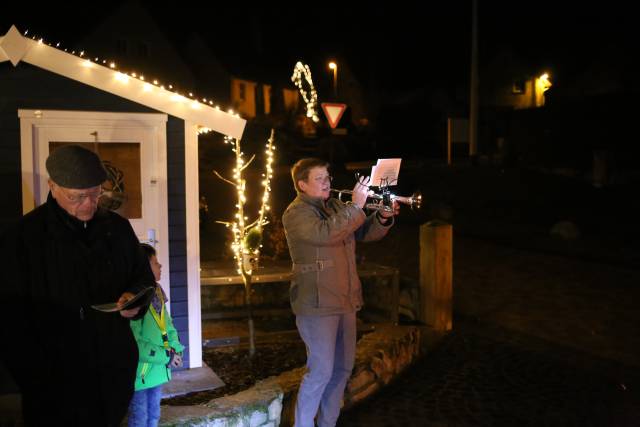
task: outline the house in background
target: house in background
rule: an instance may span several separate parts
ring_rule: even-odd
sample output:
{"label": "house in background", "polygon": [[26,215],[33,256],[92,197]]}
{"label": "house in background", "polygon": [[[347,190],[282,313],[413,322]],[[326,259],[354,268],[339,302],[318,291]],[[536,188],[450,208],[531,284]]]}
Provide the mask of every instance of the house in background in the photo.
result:
{"label": "house in background", "polygon": [[500,110],[514,109],[515,110],[537,108],[545,105],[545,93],[551,86],[551,79],[547,71],[536,66],[528,65],[509,49],[504,48],[497,53],[481,71],[480,96],[480,101],[484,107],[494,108]]}
{"label": "house in background", "polygon": [[271,85],[261,84],[256,81],[249,80],[233,77],[230,82],[230,88],[231,102],[235,110],[239,112],[244,117],[252,119],[259,115],[268,115],[271,111]]}
{"label": "house in background", "polygon": [[632,40],[617,39],[608,43],[580,43],[564,48],[554,47],[543,55],[553,68],[547,69],[539,66],[540,62],[522,60],[529,52],[523,51],[518,54],[509,49],[499,50],[480,71],[480,141],[486,153],[496,153],[498,158],[506,159],[507,163],[516,162],[535,168],[570,171],[573,176],[601,176],[594,185],[603,185],[607,183],[596,170],[608,170],[612,180],[614,166],[618,178],[637,168],[635,160],[640,152],[635,140],[636,131],[634,127],[640,85],[635,75],[635,64],[638,60],[638,52],[631,46]]}
{"label": "house in background", "polygon": [[[223,63],[199,33],[192,31],[183,35],[179,40],[165,32],[143,4],[136,1],[123,3],[91,32],[79,45],[90,53],[97,52],[102,56],[115,59],[130,72],[142,73],[148,81],[156,79],[186,95],[195,93],[216,105],[230,107],[247,120],[283,111],[296,111],[298,104],[298,93],[293,85],[274,84],[274,79],[265,78],[265,70],[254,62],[254,57],[245,66],[239,65],[240,57],[234,56]],[[273,96],[274,89],[282,92]]]}
{"label": "house in background", "polygon": [[230,88],[231,75],[227,68],[213,52],[201,35],[192,32],[186,36],[186,40],[180,51],[186,66],[190,69],[195,78],[195,86],[199,94],[203,95],[213,100],[216,105],[229,107],[233,107]]}
{"label": "house in background", "polygon": [[223,112],[209,104],[173,91],[138,74],[121,72],[101,60],[102,56],[88,57],[65,52],[40,41],[24,37],[14,26],[0,38],[0,91],[3,95],[0,111],[0,180],[4,197],[0,206],[0,225],[5,226],[45,201],[47,194],[47,178],[45,161],[50,151],[65,143],[83,144],[97,151],[118,172],[129,198],[130,207],[117,206],[130,221],[139,239],[156,243],[165,271],[161,285],[170,296],[170,308],[176,327],[187,346],[185,360],[188,367],[199,367],[202,363],[200,292],[198,161],[198,129],[207,128],[235,138],[241,138],[246,122],[238,116]]}
{"label": "house in background", "polygon": [[212,101],[214,106],[230,107],[230,75],[200,36],[195,33],[184,34],[181,40],[174,39],[156,22],[145,6],[136,1],[128,1],[121,4],[78,43],[77,48],[85,50],[90,56],[99,55],[117,63],[120,69],[145,76],[146,81],[158,81],[166,87],[185,95],[196,94],[208,102]]}
{"label": "house in background", "polygon": [[[230,83],[230,101],[235,111],[239,112],[244,118],[251,119],[281,113],[292,113],[298,110],[300,96],[298,90],[294,88],[283,87],[282,84],[276,84],[260,83],[257,78],[240,77],[232,76]],[[278,96],[273,96],[273,90],[279,90]]]}

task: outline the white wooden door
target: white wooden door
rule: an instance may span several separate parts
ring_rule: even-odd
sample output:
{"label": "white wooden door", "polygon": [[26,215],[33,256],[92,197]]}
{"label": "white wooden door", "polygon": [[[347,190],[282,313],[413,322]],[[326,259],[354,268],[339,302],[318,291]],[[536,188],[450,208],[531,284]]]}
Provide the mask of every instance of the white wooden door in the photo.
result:
{"label": "white wooden door", "polygon": [[117,201],[110,204],[111,208],[129,220],[140,241],[148,241],[156,247],[159,261],[163,264],[162,287],[169,293],[169,265],[166,146],[166,126],[167,116],[163,114],[82,112],[75,111],[19,110],[21,125],[23,208],[24,213],[45,202],[48,194],[47,174],[45,163],[50,152],[59,146],[71,143],[83,145],[97,152],[105,163],[112,176],[111,182],[107,183],[108,187],[115,185],[127,198],[121,203]]}

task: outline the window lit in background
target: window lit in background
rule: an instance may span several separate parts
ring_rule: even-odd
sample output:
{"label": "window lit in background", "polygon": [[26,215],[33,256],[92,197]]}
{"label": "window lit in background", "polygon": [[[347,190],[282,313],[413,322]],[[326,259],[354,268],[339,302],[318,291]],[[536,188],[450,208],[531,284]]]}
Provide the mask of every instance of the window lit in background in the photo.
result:
{"label": "window lit in background", "polygon": [[540,77],[536,78],[535,83],[535,97],[536,107],[544,106],[545,100],[544,94],[553,84],[550,82],[548,73],[543,73]]}

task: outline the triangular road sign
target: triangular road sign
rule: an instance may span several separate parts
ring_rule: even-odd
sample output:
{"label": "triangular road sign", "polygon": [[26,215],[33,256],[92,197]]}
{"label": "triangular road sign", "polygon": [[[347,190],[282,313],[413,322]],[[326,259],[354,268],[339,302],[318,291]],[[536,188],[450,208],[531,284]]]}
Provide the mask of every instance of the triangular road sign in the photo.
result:
{"label": "triangular road sign", "polygon": [[321,103],[321,106],[328,120],[329,124],[332,129],[335,129],[341,118],[347,106],[346,104],[340,103]]}

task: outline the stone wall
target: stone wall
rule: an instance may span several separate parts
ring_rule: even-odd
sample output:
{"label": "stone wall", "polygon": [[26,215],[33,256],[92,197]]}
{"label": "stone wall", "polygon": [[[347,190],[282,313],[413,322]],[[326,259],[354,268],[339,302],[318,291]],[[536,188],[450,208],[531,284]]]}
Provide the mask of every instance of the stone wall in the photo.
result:
{"label": "stone wall", "polygon": [[181,406],[162,406],[162,415],[159,425],[165,427],[185,427],[190,426],[203,427],[207,426],[216,427],[275,427],[280,425],[283,396],[282,390],[275,384],[263,383],[257,383],[254,387],[236,394],[215,399],[203,405]]}
{"label": "stone wall", "polygon": [[345,396],[345,406],[349,406],[365,398],[380,388],[387,384],[413,362],[420,353],[420,330],[415,327],[406,327],[390,325],[383,325],[375,332],[364,336],[358,343],[355,366],[352,376],[347,385]]}
{"label": "stone wall", "polygon": [[[296,394],[305,369],[301,367],[267,379],[257,384],[252,388],[231,396],[215,399],[204,405],[184,406],[162,406],[161,426],[268,427],[292,425]],[[344,406],[348,407],[364,399],[388,383],[414,361],[420,352],[420,330],[416,327],[388,325],[381,325],[373,332],[367,334],[358,341],[355,366],[345,392]]]}

